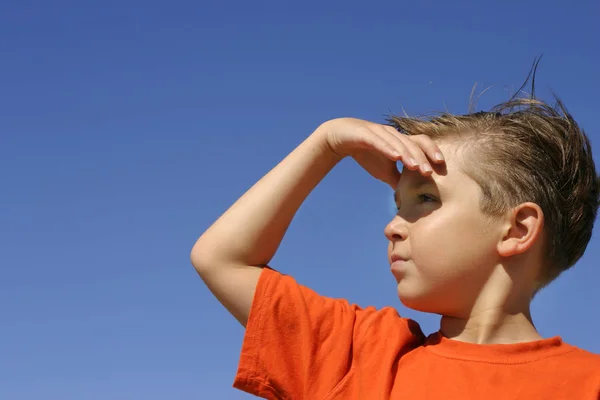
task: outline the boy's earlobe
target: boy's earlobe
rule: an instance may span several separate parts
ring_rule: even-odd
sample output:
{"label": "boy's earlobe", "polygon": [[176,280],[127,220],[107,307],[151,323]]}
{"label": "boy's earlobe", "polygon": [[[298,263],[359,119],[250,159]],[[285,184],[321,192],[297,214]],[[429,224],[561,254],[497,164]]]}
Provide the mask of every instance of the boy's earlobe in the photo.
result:
{"label": "boy's earlobe", "polygon": [[533,247],[543,232],[544,218],[542,210],[536,203],[531,202],[527,202],[519,205],[511,210],[509,218],[507,221],[507,228],[504,236],[498,244],[498,252],[500,256],[507,257],[524,253]]}

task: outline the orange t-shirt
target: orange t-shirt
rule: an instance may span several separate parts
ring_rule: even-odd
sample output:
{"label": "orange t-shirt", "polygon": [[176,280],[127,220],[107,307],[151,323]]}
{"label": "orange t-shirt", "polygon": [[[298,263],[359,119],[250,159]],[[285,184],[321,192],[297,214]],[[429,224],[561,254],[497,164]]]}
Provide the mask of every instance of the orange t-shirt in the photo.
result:
{"label": "orange t-shirt", "polygon": [[425,337],[417,323],[399,316],[393,308],[359,308],[344,300],[324,297],[299,284],[292,278],[265,267],[260,276],[249,317],[234,387],[268,399],[348,400],[353,399],[486,399],[555,399],[600,400],[600,356],[564,343],[559,337],[518,344],[480,345],[450,340],[437,333]]}

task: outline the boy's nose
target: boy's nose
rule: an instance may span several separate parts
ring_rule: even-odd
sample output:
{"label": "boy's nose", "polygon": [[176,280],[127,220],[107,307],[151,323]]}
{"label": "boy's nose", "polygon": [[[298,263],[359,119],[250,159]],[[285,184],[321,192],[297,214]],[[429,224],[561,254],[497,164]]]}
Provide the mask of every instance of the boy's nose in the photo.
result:
{"label": "boy's nose", "polygon": [[408,233],[406,223],[403,219],[396,215],[387,225],[384,230],[384,233],[387,239],[391,242],[402,240],[406,240]]}

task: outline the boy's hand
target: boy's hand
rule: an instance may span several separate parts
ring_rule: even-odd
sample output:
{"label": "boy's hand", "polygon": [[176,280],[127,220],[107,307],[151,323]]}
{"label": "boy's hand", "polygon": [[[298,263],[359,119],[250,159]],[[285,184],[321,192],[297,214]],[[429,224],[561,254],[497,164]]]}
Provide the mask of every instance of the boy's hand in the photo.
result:
{"label": "boy's hand", "polygon": [[432,139],[424,135],[410,136],[402,134],[392,127],[354,118],[341,118],[328,121],[321,125],[317,130],[323,137],[331,151],[340,157],[351,156],[368,172],[374,177],[388,184],[395,189],[401,175],[395,162],[401,161],[406,168],[413,170],[419,169],[422,174],[428,176],[432,171],[430,161],[439,164],[444,162],[442,152]]}

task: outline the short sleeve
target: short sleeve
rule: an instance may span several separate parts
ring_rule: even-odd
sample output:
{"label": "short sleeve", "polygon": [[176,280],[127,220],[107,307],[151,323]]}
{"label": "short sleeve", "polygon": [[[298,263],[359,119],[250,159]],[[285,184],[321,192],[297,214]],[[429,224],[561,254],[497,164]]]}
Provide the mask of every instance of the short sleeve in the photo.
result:
{"label": "short sleeve", "polygon": [[346,300],[326,298],[297,283],[293,278],[269,268],[264,268],[258,282],[248,320],[234,387],[258,396],[272,399],[323,398],[351,369],[353,354],[353,336],[357,307],[350,305]]}
{"label": "short sleeve", "polygon": [[[267,267],[261,273],[250,311],[237,372],[233,387],[267,399],[324,399],[337,387],[351,379],[355,364],[360,359],[363,343],[371,354],[365,358],[366,365],[375,362],[377,355],[372,352],[372,343],[381,342],[381,324],[388,326],[387,333],[395,326],[400,328],[394,331],[396,337],[404,330],[409,337],[406,321],[390,310],[378,311],[371,307],[364,309],[351,305],[345,300],[325,297],[298,283],[292,278]],[[372,332],[377,338],[368,339]],[[388,351],[384,345],[380,351]]]}

